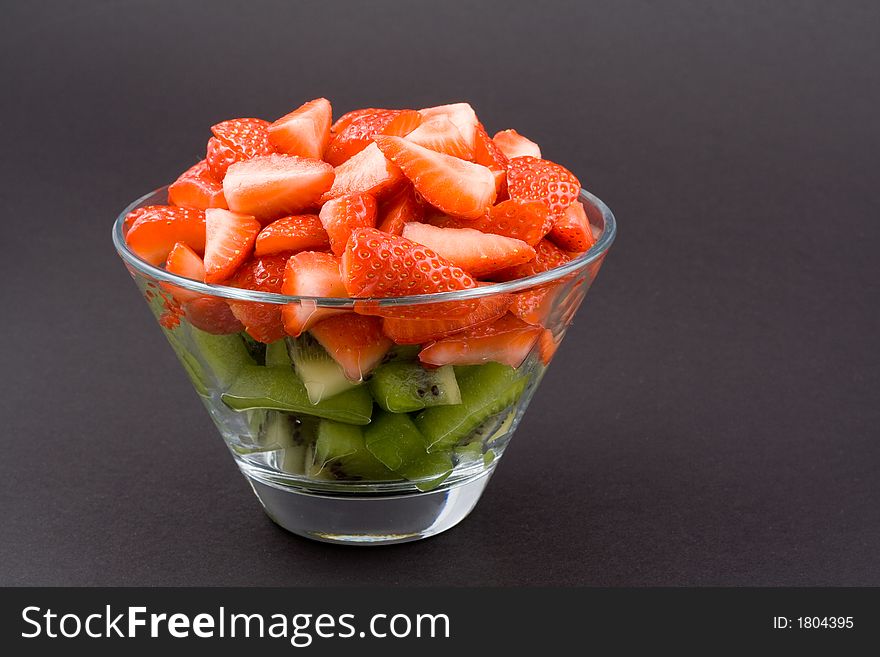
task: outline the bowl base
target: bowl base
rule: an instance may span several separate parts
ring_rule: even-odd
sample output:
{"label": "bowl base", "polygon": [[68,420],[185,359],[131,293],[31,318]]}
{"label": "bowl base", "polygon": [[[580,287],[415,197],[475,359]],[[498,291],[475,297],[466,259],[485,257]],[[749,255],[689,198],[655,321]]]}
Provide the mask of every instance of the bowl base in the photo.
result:
{"label": "bowl base", "polygon": [[345,496],[318,494],[267,482],[243,472],[268,516],[278,525],[295,534],[318,541],[352,545],[385,545],[420,540],[443,532],[459,523],[471,512],[484,490],[494,468],[490,468],[479,475],[449,487],[427,492],[396,495]]}

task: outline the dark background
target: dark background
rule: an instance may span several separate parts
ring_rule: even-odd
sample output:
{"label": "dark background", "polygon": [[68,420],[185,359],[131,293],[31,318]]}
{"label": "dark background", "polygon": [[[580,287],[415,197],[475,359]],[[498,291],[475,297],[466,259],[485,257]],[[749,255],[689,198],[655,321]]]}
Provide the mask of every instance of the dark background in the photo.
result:
{"label": "dark background", "polygon": [[[0,584],[178,585],[431,584],[472,585],[880,585],[880,472],[877,254],[880,241],[879,10],[869,2],[372,2],[6,2],[0,24],[2,241],[0,431]],[[416,107],[468,99],[491,132],[512,126],[540,143],[546,156],[568,166],[617,213],[620,237],[482,502],[459,527],[422,543],[362,550],[312,543],[279,530],[263,515],[110,245],[110,223],[130,200],[172,178],[202,155],[210,124],[234,116],[276,117],[320,94],[331,98],[336,114],[361,106]]]}

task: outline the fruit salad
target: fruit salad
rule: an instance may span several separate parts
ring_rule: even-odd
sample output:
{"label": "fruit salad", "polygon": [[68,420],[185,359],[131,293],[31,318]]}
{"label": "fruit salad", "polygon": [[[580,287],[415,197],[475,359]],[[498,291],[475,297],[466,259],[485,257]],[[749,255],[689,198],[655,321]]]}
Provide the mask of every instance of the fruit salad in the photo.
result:
{"label": "fruit salad", "polygon": [[505,445],[602,260],[581,257],[594,246],[603,229],[575,174],[543,157],[539,145],[511,128],[489,135],[469,103],[457,103],[420,109],[358,109],[333,119],[330,101],[320,97],[273,121],[239,117],[213,125],[204,156],[166,188],[123,217],[124,245],[154,273],[136,278],[170,342],[236,457],[276,478],[327,484],[399,482],[424,490],[489,467]]}

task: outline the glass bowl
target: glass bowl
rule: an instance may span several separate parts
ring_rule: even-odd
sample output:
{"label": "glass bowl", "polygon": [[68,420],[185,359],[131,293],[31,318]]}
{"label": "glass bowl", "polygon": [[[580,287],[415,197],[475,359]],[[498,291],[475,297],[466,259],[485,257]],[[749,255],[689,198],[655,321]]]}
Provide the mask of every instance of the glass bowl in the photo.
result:
{"label": "glass bowl", "polygon": [[[457,525],[473,509],[499,462],[572,319],[596,275],[617,233],[614,216],[603,202],[584,190],[580,197],[597,238],[591,250],[557,268],[527,278],[441,294],[375,299],[296,297],[203,283],[179,276],[145,262],[129,249],[124,239],[126,214],[141,206],[166,203],[167,188],[161,188],[134,201],[118,216],[112,231],[115,246],[240,469],[270,518],[289,531],[315,540],[352,544],[381,544],[403,542],[429,537]],[[282,318],[286,312],[335,321],[342,326],[368,318],[394,339],[378,363],[364,362],[362,382],[353,383],[320,358],[313,362],[315,342],[307,333],[263,345],[250,337],[234,319],[249,313]],[[448,333],[474,322],[474,311],[488,307],[514,309],[521,321],[513,322],[495,361],[431,367],[432,328]],[[476,330],[452,346],[465,354],[480,338]]]}

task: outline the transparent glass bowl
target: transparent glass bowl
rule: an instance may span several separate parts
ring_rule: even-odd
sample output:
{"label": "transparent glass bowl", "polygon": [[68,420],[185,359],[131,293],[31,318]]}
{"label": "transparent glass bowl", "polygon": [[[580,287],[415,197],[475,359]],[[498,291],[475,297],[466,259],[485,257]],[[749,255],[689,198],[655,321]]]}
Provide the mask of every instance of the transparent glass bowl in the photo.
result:
{"label": "transparent glass bowl", "polygon": [[[271,519],[293,533],[322,541],[356,544],[398,543],[432,536],[457,524],[473,509],[488,482],[616,235],[613,213],[596,197],[585,191],[580,194],[598,241],[588,252],[558,268],[531,277],[456,292],[375,300],[297,297],[206,284],[169,273],[140,259],[124,243],[124,216],[140,206],[166,203],[166,187],[137,199],[120,214],[113,227],[113,242],[234,458]],[[510,334],[503,358],[510,362],[424,368],[418,362],[419,345],[394,345],[360,385],[313,376],[301,356],[309,345],[308,337],[282,339],[268,346],[254,341],[232,320],[228,308],[276,317],[286,308],[338,316],[344,313],[383,318],[387,326],[417,317],[436,319],[444,329],[457,328],[479,304],[517,304],[531,326]],[[204,321],[223,316],[227,321]]]}

